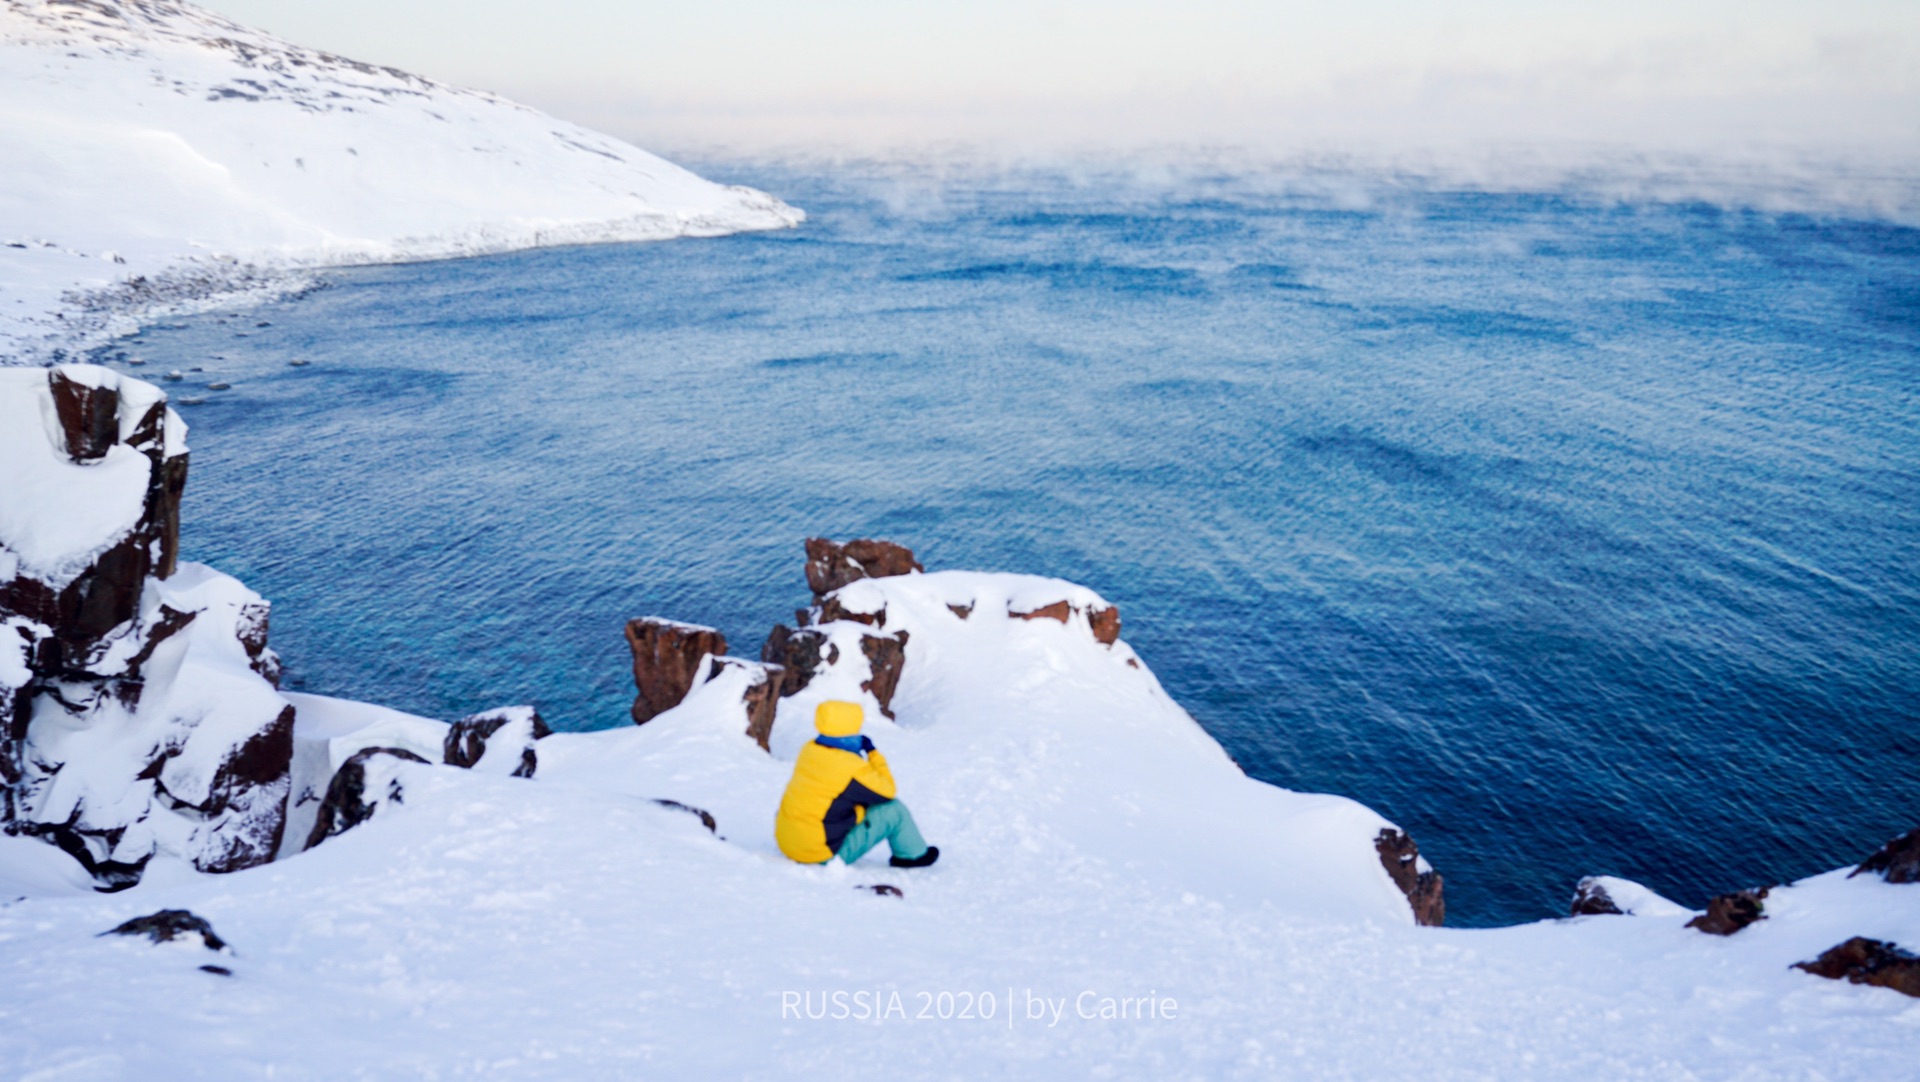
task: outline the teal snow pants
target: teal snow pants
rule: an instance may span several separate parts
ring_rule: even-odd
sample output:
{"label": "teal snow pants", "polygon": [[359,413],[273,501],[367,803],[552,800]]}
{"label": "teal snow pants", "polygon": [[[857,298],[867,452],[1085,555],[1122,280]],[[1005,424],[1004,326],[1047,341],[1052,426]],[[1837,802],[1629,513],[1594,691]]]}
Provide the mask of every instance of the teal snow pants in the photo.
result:
{"label": "teal snow pants", "polygon": [[852,864],[883,840],[888,842],[892,855],[904,859],[914,859],[924,854],[928,848],[906,806],[897,799],[867,807],[864,818],[846,834],[836,855],[847,864]]}

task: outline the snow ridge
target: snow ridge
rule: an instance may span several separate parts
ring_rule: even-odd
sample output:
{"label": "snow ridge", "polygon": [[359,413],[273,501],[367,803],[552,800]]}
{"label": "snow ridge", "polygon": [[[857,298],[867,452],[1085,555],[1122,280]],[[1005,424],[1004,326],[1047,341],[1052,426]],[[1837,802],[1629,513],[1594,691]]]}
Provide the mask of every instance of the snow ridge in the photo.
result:
{"label": "snow ridge", "polygon": [[300,287],[302,270],[319,266],[474,255],[544,245],[706,236],[794,226],[805,215],[761,191],[712,183],[643,150],[490,94],[284,42],[188,4],[159,0],[2,0],[0,6],[0,140],[10,151],[0,182],[0,361],[43,361],[146,318]]}

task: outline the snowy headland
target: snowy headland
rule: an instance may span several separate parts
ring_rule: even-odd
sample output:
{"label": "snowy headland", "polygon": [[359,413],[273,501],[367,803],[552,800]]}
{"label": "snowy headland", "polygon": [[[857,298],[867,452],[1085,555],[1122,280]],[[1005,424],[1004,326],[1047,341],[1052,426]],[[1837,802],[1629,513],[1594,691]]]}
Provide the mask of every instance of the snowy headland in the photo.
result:
{"label": "snowy headland", "polygon": [[[1907,1069],[1920,1012],[1920,904],[1920,830],[1853,867],[1762,890],[1732,891],[1696,912],[1622,879],[1588,879],[1560,918],[1491,931],[1444,928],[1443,883],[1397,826],[1348,798],[1286,791],[1248,778],[1165,691],[1123,637],[1120,609],[1084,586],[1030,575],[921,570],[909,551],[885,543],[809,541],[804,569],[814,600],[796,627],[775,627],[756,659],[733,657],[718,632],[677,617],[631,621],[638,726],[551,734],[531,706],[486,704],[451,724],[369,704],[279,691],[266,602],[229,577],[176,556],[187,433],[156,387],[90,365],[0,370],[7,475],[0,483],[0,757],[8,832],[0,838],[0,1059],[34,1077],[790,1077],[848,1069],[890,1076],[1396,1078],[1409,1068],[1439,1078],[1893,1078]],[[820,700],[855,700],[941,860],[930,869],[794,864],[775,847],[772,814]]]}
{"label": "snowy headland", "polygon": [[711,182],[633,146],[495,96],[293,45],[193,6],[169,1],[3,0],[0,11],[0,362],[40,360],[134,326],[138,317],[287,289],[304,267],[460,256],[542,245],[714,235],[793,226],[804,215],[763,192]]}
{"label": "snowy headland", "polygon": [[[280,690],[268,599],[178,550],[190,434],[159,388],[96,366],[0,367],[0,1064],[20,1078],[802,1077],[830,1072],[902,1077],[1339,1078],[1893,1078],[1911,1075],[1920,1006],[1920,830],[1793,884],[1736,884],[1699,911],[1604,873],[1571,885],[1567,912],[1502,930],[1445,928],[1444,880],[1403,829],[1349,797],[1289,791],[1250,779],[1168,694],[1124,637],[1120,605],[1081,585],[1034,575],[925,569],[896,544],[811,540],[794,556],[813,603],[742,658],[696,613],[634,614],[635,725],[552,734],[531,704],[477,703],[459,720]],[[0,358],[36,361],[141,315],[282,286],[298,268],[587,240],[659,238],[791,225],[799,214],[765,194],[711,184],[639,151],[499,100],[289,46],[178,3],[7,2],[0,10],[6,233],[0,259]],[[794,864],[774,846],[773,814],[818,702],[857,701],[941,861],[930,869]]]}

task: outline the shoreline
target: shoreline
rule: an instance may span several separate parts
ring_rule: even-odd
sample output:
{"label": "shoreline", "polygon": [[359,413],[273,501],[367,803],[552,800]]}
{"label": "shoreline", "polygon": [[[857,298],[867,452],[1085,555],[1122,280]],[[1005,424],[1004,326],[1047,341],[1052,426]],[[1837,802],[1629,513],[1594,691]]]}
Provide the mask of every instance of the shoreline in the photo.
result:
{"label": "shoreline", "polygon": [[[760,191],[730,185],[751,209],[765,213],[745,220],[659,216],[520,229],[496,224],[479,225],[463,236],[394,241],[387,252],[367,251],[333,257],[320,253],[272,260],[211,256],[180,257],[104,285],[73,284],[57,293],[55,304],[17,319],[12,328],[0,323],[0,366],[46,366],[80,359],[154,322],[218,310],[246,308],[301,296],[325,287],[324,275],[329,271],[482,257],[549,248],[704,239],[798,227],[806,213]],[[27,329],[42,327],[47,332],[34,338]]]}

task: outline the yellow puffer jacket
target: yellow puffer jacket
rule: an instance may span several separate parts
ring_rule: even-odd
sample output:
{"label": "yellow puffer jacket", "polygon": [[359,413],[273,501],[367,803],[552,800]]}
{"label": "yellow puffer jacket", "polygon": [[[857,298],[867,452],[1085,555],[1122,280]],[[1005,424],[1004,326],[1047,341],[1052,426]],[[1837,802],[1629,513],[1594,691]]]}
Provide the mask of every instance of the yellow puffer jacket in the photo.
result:
{"label": "yellow puffer jacket", "polygon": [[865,807],[894,799],[897,789],[886,760],[876,749],[861,754],[810,742],[801,749],[776,817],[776,839],[781,850],[793,860],[804,863],[822,863],[833,858],[848,831],[865,817]]}

